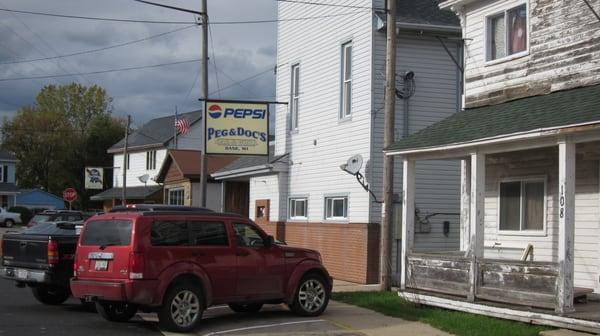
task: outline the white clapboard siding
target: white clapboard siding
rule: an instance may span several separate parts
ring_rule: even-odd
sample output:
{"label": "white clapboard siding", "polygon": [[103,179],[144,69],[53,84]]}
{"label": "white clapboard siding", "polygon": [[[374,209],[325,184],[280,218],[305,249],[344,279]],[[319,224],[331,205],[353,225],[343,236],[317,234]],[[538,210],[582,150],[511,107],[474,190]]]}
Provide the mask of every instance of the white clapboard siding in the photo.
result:
{"label": "white clapboard siding", "polygon": [[256,177],[252,177],[249,182],[250,186],[249,214],[250,218],[255,219],[255,205],[257,199],[270,199],[270,221],[277,221],[282,220],[280,216],[280,203],[279,201],[280,189],[279,181],[281,176],[275,174]]}
{"label": "white clapboard siding", "polygon": [[[556,151],[550,151],[545,159],[538,159],[530,161],[523,161],[512,155],[498,163],[488,163],[486,173],[485,228],[485,258],[519,259],[527,245],[531,243],[534,247],[534,261],[557,261],[558,241],[558,165]],[[580,287],[591,288],[599,292],[598,281],[598,261],[598,240],[600,236],[600,208],[598,172],[599,168],[598,161],[593,161],[578,159],[576,163],[575,231],[575,285]],[[501,179],[515,177],[526,177],[529,176],[545,176],[547,180],[546,203],[546,235],[508,235],[498,232],[498,183]],[[535,151],[523,153],[522,157],[535,155]]]}
{"label": "white clapboard siding", "polygon": [[[459,71],[438,40],[432,35],[402,32],[398,40],[397,65],[397,73],[402,74],[408,71],[414,71],[416,88],[414,96],[409,100],[409,133],[411,134],[445,118],[459,110]],[[416,170],[416,192],[415,203],[422,217],[435,213],[459,213],[460,193],[460,167],[458,161],[437,161],[417,161]],[[374,101],[372,147],[370,178],[371,186],[378,197],[382,198],[383,154],[383,126],[385,55],[385,33],[375,32],[375,48],[373,97]],[[431,231],[415,234],[415,249],[428,251],[445,250],[456,250],[459,246],[459,215],[442,215],[430,217]],[[397,139],[402,136],[403,126],[404,100],[397,99],[396,106],[395,126]],[[395,159],[394,190],[400,197],[402,188],[402,165],[400,157]],[[369,221],[378,223],[381,219],[381,205],[372,202]],[[456,57],[459,48],[456,43],[445,41]],[[445,236],[443,229],[443,221],[450,221],[450,232]],[[403,82],[398,78],[398,84]]]}
{"label": "white clapboard siding", "polygon": [[[146,169],[146,155],[147,151],[132,151],[130,154],[130,168],[126,173],[126,182],[128,187],[141,186],[146,185],[138,179],[138,177],[147,174],[152,178],[147,181],[146,186],[157,185],[157,184],[153,179],[158,173],[168,151],[164,149],[156,149],[156,169],[150,170]],[[123,154],[115,154],[113,157],[113,163],[114,167],[119,167],[114,169],[113,183],[113,187],[122,187],[122,172],[121,168],[123,165]]]}
{"label": "white clapboard siding", "polygon": [[[476,1],[466,7],[465,52],[466,86],[467,106],[474,102],[478,105],[489,103],[488,98],[495,99],[494,104],[506,100],[508,96],[495,94],[505,89],[524,87],[519,94],[532,95],[541,94],[537,89],[528,94],[528,87],[544,87],[545,94],[552,91],[600,82],[600,63],[591,61],[600,58],[600,50],[591,47],[600,37],[600,32],[597,28],[597,21],[588,7],[575,0],[555,1],[529,0],[498,0],[494,1]],[[529,52],[525,56],[510,60],[495,62],[486,62],[486,36],[485,27],[486,17],[496,14],[524,3],[529,3]],[[600,0],[593,0],[589,2],[598,9]]]}
{"label": "white clapboard siding", "polygon": [[[324,220],[324,198],[328,195],[344,195],[349,197],[348,217],[350,222],[366,223],[369,219],[368,195],[353,178],[339,168],[351,155],[360,154],[365,158],[366,165],[370,154],[372,35],[371,29],[373,17],[370,10],[354,11],[345,8],[332,7],[327,9],[327,14],[333,15],[354,12],[350,15],[336,16],[320,20],[285,21],[278,24],[278,42],[277,101],[289,101],[290,89],[291,65],[300,64],[299,105],[298,130],[290,134],[288,130],[287,106],[279,105],[276,111],[276,154],[290,153],[290,168],[287,182],[280,179],[279,183],[286,183],[290,191],[289,196],[301,195],[308,197],[308,221],[319,222]],[[348,120],[338,121],[340,105],[341,45],[350,40],[353,46],[352,67],[352,116]],[[307,5],[279,2],[279,19],[324,15],[322,6]],[[344,5],[371,6],[371,1],[365,0],[344,1]],[[281,217],[287,214],[287,195],[281,195]]]}

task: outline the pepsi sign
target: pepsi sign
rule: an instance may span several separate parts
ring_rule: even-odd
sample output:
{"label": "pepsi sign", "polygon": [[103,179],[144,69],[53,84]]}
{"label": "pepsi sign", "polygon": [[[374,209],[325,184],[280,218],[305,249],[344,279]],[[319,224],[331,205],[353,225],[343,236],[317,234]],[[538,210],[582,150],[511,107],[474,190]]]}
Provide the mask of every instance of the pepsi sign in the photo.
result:
{"label": "pepsi sign", "polygon": [[206,101],[205,110],[205,150],[206,154],[260,155],[268,155],[268,145],[269,131],[268,126],[269,114],[268,103],[229,101]]}

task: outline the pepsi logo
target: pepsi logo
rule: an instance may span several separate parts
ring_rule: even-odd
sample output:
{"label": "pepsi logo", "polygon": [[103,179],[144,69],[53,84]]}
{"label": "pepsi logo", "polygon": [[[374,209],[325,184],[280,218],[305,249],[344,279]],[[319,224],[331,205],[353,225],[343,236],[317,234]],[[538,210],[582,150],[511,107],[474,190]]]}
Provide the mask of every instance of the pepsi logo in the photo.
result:
{"label": "pepsi logo", "polygon": [[221,106],[217,105],[212,105],[208,108],[208,112],[210,116],[214,119],[220,118],[222,114],[222,110]]}

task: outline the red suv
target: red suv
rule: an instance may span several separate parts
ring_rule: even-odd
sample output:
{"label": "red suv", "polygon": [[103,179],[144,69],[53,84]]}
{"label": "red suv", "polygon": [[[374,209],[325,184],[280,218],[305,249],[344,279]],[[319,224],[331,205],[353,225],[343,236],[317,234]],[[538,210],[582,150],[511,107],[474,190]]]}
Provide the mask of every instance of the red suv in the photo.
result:
{"label": "red suv", "polygon": [[312,250],[288,247],[277,243],[248,218],[232,214],[217,213],[202,208],[140,205],[136,207],[118,207],[109,213],[93,217],[86,222],[79,239],[74,266],[74,278],[70,279],[73,296],[89,301],[95,301],[99,313],[110,321],[128,321],[139,309],[158,312],[160,327],[172,331],[183,332],[191,330],[200,322],[204,309],[212,305],[227,304],[235,312],[257,312],[265,304],[286,303],[296,313],[305,316],[319,316],[327,307],[333,281],[322,264],[319,252]]}

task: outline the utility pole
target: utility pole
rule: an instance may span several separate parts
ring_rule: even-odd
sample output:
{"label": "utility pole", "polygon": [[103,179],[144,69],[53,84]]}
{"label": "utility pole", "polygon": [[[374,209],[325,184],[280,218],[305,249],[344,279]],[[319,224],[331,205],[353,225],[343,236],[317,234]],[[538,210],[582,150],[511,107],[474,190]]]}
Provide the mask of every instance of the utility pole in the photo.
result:
{"label": "utility pole", "polygon": [[125,132],[125,140],[123,153],[122,176],[122,205],[126,205],[126,175],[128,167],[128,157],[127,159],[128,151],[128,137],[130,126],[131,120],[131,116],[129,115],[128,114]]}
{"label": "utility pole", "polygon": [[[395,83],[396,67],[396,0],[386,0],[387,21],[386,66],[385,104],[384,109],[384,149],[393,144],[394,140],[395,118],[395,107],[396,87]],[[393,187],[394,161],[393,156],[384,155],[384,163],[383,172],[384,176],[383,185],[384,200],[382,218],[380,242],[380,260],[381,290],[389,290],[391,285],[391,260],[390,256],[391,244],[390,245],[393,223]]]}
{"label": "utility pole", "polygon": [[[201,123],[202,133],[205,133],[205,118],[207,114],[205,110],[206,105],[206,101],[208,98],[208,25],[207,0],[201,0],[201,11],[196,11],[152,2],[144,0],[134,0],[138,2],[161,7],[194,14],[199,15],[202,19],[202,51],[201,69],[202,75],[202,93],[201,100],[205,102],[203,109],[203,115],[201,118]],[[201,152],[200,196],[200,206],[205,207],[206,205],[206,191],[207,169],[205,149],[205,143]],[[206,139],[204,135],[202,139]]]}
{"label": "utility pole", "polygon": [[201,0],[202,7],[200,11],[202,14],[202,53],[201,57],[202,87],[202,93],[201,97],[204,102],[203,111],[203,115],[201,119],[201,123],[203,136],[203,147],[201,153],[201,163],[200,186],[200,207],[206,207],[206,203],[207,174],[206,135],[205,137],[206,119],[207,114],[206,107],[206,102],[208,98],[208,23],[207,4],[207,0]]}

